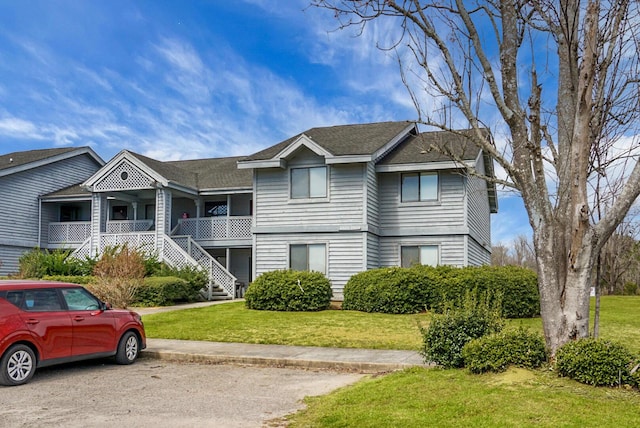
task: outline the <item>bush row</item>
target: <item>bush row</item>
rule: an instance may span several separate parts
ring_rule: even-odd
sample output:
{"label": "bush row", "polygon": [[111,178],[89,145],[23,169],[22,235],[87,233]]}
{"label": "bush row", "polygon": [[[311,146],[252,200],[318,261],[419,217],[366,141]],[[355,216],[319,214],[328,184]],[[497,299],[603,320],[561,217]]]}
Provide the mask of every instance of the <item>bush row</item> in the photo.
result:
{"label": "bush row", "polygon": [[478,295],[489,296],[501,302],[502,315],[507,318],[519,318],[532,317],[539,314],[539,298],[536,273],[531,270],[514,266],[496,267],[489,266],[457,268],[446,266],[433,267],[419,265],[409,268],[383,268],[362,272],[352,276],[345,286],[343,308],[368,312],[401,313],[413,313],[431,309],[437,312],[443,312],[446,302],[452,302],[459,306],[466,292],[472,291]]}

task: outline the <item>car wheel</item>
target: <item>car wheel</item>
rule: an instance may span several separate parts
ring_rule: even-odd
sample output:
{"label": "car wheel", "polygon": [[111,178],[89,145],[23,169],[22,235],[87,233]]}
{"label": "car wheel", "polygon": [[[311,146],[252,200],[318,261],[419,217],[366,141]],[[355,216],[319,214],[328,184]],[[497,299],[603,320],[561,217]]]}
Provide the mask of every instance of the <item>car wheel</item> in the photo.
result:
{"label": "car wheel", "polygon": [[0,361],[0,384],[8,386],[14,386],[27,383],[33,377],[36,367],[36,360],[35,355],[31,348],[25,345],[18,344],[9,348]]}
{"label": "car wheel", "polygon": [[138,336],[133,332],[129,331],[124,334],[120,340],[115,358],[117,363],[125,365],[131,364],[135,361],[138,356],[140,349]]}

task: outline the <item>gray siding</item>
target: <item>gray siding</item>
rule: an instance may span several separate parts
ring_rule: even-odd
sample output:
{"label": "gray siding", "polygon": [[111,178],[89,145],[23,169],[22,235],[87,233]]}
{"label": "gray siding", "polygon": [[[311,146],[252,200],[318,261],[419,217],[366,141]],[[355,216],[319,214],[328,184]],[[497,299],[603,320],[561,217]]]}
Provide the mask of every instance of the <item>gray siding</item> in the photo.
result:
{"label": "gray siding", "polygon": [[[475,177],[469,177],[467,180],[467,218],[470,234],[480,245],[484,246],[487,251],[490,251],[491,243],[490,210],[488,196],[487,183],[482,179]],[[483,168],[483,163],[481,160],[476,167],[480,174],[484,173]]]}
{"label": "gray siding", "polygon": [[[3,201],[0,205],[0,246],[16,247],[20,253],[38,245],[38,239],[41,234],[39,227],[39,197],[41,196],[84,181],[99,169],[99,165],[88,155],[82,155],[49,164],[41,167],[20,172],[6,176],[0,178],[0,192]],[[7,254],[0,269],[1,276],[14,272],[17,261],[15,255],[17,251],[11,251],[11,255]]]}
{"label": "gray siding", "polygon": [[463,176],[454,173],[440,172],[439,177],[439,201],[435,202],[430,201],[424,202],[400,203],[400,173],[387,173],[379,175],[380,193],[380,219],[382,236],[399,235],[425,235],[449,233],[462,233],[466,232],[464,208],[464,195]]}
{"label": "gray siding", "polygon": [[380,266],[400,266],[400,246],[405,245],[439,245],[439,257],[441,265],[461,266],[465,266],[465,237],[454,235],[448,236],[422,236],[390,237],[380,238]]}
{"label": "gray siding", "polygon": [[366,186],[366,209],[367,217],[366,221],[370,228],[377,232],[380,226],[380,222],[379,215],[380,217],[379,207],[380,203],[379,198],[378,179],[378,175],[375,171],[375,165],[371,162],[369,162],[365,170]]}
{"label": "gray siding", "polygon": [[367,241],[366,264],[366,269],[374,269],[380,267],[380,240],[378,236],[371,233],[367,233],[366,237]]}
{"label": "gray siding", "polygon": [[468,264],[472,266],[476,266],[490,264],[491,260],[491,254],[489,250],[483,246],[479,244],[473,238],[468,238]]}
{"label": "gray siding", "polygon": [[[279,169],[257,170],[255,197],[256,201],[256,227],[273,229],[297,227],[300,231],[322,228],[337,228],[348,225],[355,226],[361,226],[363,222],[363,164],[354,165],[333,165],[328,167],[329,192],[327,200],[309,201],[302,201],[289,198],[289,169]],[[288,162],[289,167],[317,165],[322,165],[323,159],[319,157],[306,155],[296,157]]]}
{"label": "gray siding", "polygon": [[288,253],[290,244],[301,244],[324,243],[327,249],[327,276],[331,281],[334,295],[342,293],[345,284],[352,275],[361,271],[364,264],[363,259],[362,245],[363,239],[362,233],[308,233],[304,234],[265,234],[256,236],[256,276],[268,271],[289,268],[289,257]]}

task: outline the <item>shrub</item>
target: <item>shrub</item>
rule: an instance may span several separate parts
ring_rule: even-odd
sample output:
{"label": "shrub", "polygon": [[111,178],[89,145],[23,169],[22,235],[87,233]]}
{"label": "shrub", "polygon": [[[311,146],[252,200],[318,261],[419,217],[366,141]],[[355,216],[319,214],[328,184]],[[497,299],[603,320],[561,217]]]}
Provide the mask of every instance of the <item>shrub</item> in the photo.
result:
{"label": "shrub", "polygon": [[442,314],[434,314],[428,328],[420,328],[423,338],[423,345],[421,352],[426,362],[434,362],[446,368],[463,367],[464,363],[462,355],[462,349],[470,340],[501,331],[504,323],[497,309],[490,307],[486,302],[479,302],[468,294],[462,308],[453,308],[446,311]]}
{"label": "shrub", "polygon": [[460,305],[466,292],[473,292],[482,295],[487,294],[501,300],[501,313],[506,318],[530,318],[539,314],[540,304],[536,273],[529,269],[515,266],[481,266],[477,267],[453,268],[437,268],[435,274],[440,278],[437,282],[439,289],[434,294],[433,308],[441,312],[447,302],[453,301],[455,305]]}
{"label": "shrub", "polygon": [[287,270],[264,272],[250,284],[245,295],[245,306],[250,309],[284,311],[315,311],[328,309],[332,295],[331,283],[322,273]]}
{"label": "shrub", "polygon": [[539,314],[539,298],[536,273],[531,270],[514,266],[498,267],[489,266],[458,268],[447,266],[436,267],[417,265],[410,268],[380,268],[359,273],[351,277],[345,286],[343,308],[368,312],[401,313],[414,313],[427,309],[431,309],[441,313],[448,305],[461,306],[465,295],[470,292],[479,295],[489,296],[501,302],[502,315],[507,318],[517,318],[532,317]]}
{"label": "shrub", "polygon": [[610,386],[626,384],[636,386],[638,379],[630,373],[636,361],[632,353],[620,344],[601,339],[581,339],[576,341],[568,342],[556,351],[556,369],[559,375],[571,378],[579,382],[596,386]]}
{"label": "shrub", "polygon": [[95,276],[85,276],[75,275],[71,276],[59,275],[45,275],[42,279],[50,281],[56,281],[82,285],[89,284],[95,282]]}
{"label": "shrub", "polygon": [[95,264],[94,273],[96,279],[95,283],[86,286],[102,300],[108,302],[115,307],[126,308],[133,302],[135,296],[136,290],[142,282],[145,272],[145,258],[139,250],[135,249],[130,249],[127,245],[108,248],[103,254],[101,259]]}
{"label": "shrub", "polygon": [[191,300],[193,295],[193,291],[189,282],[183,279],[176,277],[148,277],[137,287],[133,301],[134,304],[140,306],[162,306],[174,304],[177,301]]}
{"label": "shrub", "polygon": [[82,270],[82,262],[74,258],[70,257],[71,250],[54,250],[52,251],[36,248],[23,254],[19,259],[19,276],[23,278],[41,278],[48,275],[82,275],[87,273]]}
{"label": "shrub", "polygon": [[352,276],[344,287],[344,300],[341,308],[348,310],[356,310],[366,312],[378,312],[399,314],[420,312],[430,307],[431,295],[433,288],[426,270],[408,269],[392,267],[365,271]]}
{"label": "shrub", "polygon": [[171,267],[161,262],[155,269],[153,273],[153,277],[176,277],[186,281],[187,285],[184,291],[184,297],[177,300],[184,300],[191,301],[198,300],[200,290],[205,289],[208,284],[208,278],[207,273],[200,269],[194,268],[196,267],[186,266],[181,268]]}
{"label": "shrub", "polygon": [[522,328],[507,330],[471,340],[462,348],[462,355],[464,364],[472,373],[495,372],[505,371],[511,365],[524,368],[536,368],[541,366],[547,359],[544,339],[541,335]]}

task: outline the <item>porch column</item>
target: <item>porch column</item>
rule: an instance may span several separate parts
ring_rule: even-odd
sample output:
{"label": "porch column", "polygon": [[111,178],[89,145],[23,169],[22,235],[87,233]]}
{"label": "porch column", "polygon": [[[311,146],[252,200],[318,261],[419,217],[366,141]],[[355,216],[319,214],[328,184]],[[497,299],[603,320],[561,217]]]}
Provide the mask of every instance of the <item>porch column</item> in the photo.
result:
{"label": "porch column", "polygon": [[91,229],[90,252],[91,256],[99,254],[100,250],[100,234],[106,232],[107,210],[107,205],[108,205],[106,196],[100,193],[93,193],[92,196],[91,221]]}
{"label": "porch column", "polygon": [[155,238],[156,250],[160,259],[162,259],[162,252],[164,235],[168,235],[171,230],[171,216],[172,196],[171,192],[164,188],[158,188],[156,191],[156,216],[155,220],[156,224]]}

